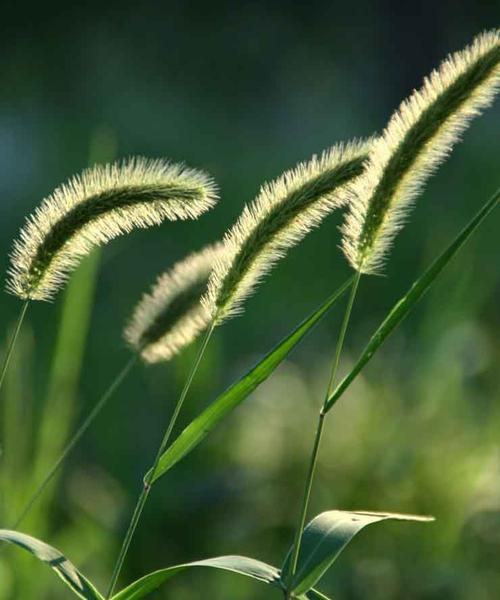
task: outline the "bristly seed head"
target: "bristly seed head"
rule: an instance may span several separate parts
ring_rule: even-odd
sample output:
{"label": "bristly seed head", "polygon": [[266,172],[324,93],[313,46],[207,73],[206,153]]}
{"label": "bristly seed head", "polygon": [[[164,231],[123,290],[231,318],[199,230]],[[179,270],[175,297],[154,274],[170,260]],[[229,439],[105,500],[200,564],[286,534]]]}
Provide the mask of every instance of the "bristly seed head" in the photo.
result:
{"label": "bristly seed head", "polygon": [[152,160],[139,157],[103,166],[98,165],[84,171],[56,189],[27,219],[18,239],[14,243],[7,283],[7,290],[23,299],[38,300],[51,300],[84,256],[88,254],[94,247],[108,242],[119,235],[128,233],[135,228],[145,228],[159,224],[166,219],[171,220],[195,218],[215,205],[217,197],[216,186],[208,176],[202,172],[162,160]]}
{"label": "bristly seed head", "polygon": [[243,302],[277,261],[284,256],[289,248],[295,245],[313,228],[317,226],[334,209],[342,205],[345,200],[343,193],[348,183],[361,174],[371,141],[356,141],[344,145],[340,144],[285,173],[276,180],[263,186],[257,198],[245,207],[241,216],[225,236],[224,241],[226,251],[216,262],[203,303],[219,324],[224,320],[241,312]]}
{"label": "bristly seed head", "polygon": [[480,34],[468,47],[448,57],[424,82],[423,87],[404,101],[393,115],[381,137],[374,142],[364,174],[353,183],[350,192],[350,207],[343,226],[343,250],[350,264],[357,270],[364,273],[375,273],[381,270],[395,236],[404,223],[413,201],[422,188],[426,180],[450,152],[453,146],[472,118],[491,103],[500,83],[500,29]]}
{"label": "bristly seed head", "polygon": [[190,255],[174,265],[172,269],[160,276],[149,292],[144,295],[136,307],[124,333],[124,337],[133,350],[139,353],[146,362],[152,363],[169,360],[194,340],[211,323],[211,315],[200,302],[202,295],[206,292],[208,280],[214,264],[224,251],[223,244],[217,243]]}

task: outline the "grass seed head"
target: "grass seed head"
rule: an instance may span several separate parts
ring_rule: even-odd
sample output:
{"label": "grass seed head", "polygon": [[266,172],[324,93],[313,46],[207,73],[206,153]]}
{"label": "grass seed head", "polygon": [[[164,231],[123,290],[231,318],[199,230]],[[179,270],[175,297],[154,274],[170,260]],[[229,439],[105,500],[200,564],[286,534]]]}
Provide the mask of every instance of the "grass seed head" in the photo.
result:
{"label": "grass seed head", "polygon": [[198,252],[192,254],[176,264],[173,268],[160,276],[149,292],[144,295],[136,307],[124,333],[124,337],[133,350],[140,353],[143,359],[149,363],[169,360],[191,342],[210,324],[211,315],[200,302],[202,295],[206,292],[208,280],[214,264],[224,251],[224,246],[220,243],[209,246]]}
{"label": "grass seed head", "polygon": [[395,236],[404,223],[415,198],[421,190],[426,180],[446,157],[471,120],[492,102],[500,83],[500,29],[478,35],[469,47],[450,56],[424,80],[423,86],[404,101],[393,115],[382,135],[374,142],[363,176],[355,181],[350,190],[350,207],[343,226],[343,250],[351,265],[362,273],[376,273],[382,269]]}
{"label": "grass seed head", "polygon": [[84,256],[94,248],[136,228],[145,228],[159,224],[166,219],[171,220],[196,218],[215,204],[217,196],[214,182],[202,172],[162,160],[153,160],[142,158],[133,158],[112,164],[89,168],[56,189],[28,218],[13,246],[6,290],[24,299],[43,300],[52,299]]}
{"label": "grass seed head", "polygon": [[208,311],[216,317],[218,323],[241,312],[243,303],[279,259],[285,256],[288,249],[300,242],[311,229],[317,226],[334,209],[342,205],[345,200],[343,193],[348,183],[361,174],[371,141],[355,141],[347,144],[340,144],[285,173],[274,181],[263,186],[257,198],[245,207],[241,216],[225,236],[224,241],[226,250],[216,262],[209,283],[208,291],[203,301]]}

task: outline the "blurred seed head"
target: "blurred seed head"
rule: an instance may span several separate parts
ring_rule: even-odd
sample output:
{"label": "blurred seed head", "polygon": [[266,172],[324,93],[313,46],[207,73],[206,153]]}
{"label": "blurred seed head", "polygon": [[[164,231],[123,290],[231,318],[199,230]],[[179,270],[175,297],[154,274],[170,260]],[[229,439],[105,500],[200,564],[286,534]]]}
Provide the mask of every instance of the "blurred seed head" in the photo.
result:
{"label": "blurred seed head", "polygon": [[159,277],[149,292],[144,295],[136,307],[130,320],[124,331],[124,337],[133,350],[140,353],[145,361],[151,363],[169,360],[194,340],[211,323],[211,315],[204,305],[200,302],[202,295],[206,292],[208,280],[214,264],[224,252],[224,244],[216,243],[188,256]]}
{"label": "blurred seed head", "polygon": [[343,226],[343,250],[350,264],[357,270],[364,273],[376,273],[382,269],[395,236],[404,224],[413,202],[427,179],[445,159],[473,117],[490,105],[500,85],[500,29],[478,35],[469,47],[449,56],[424,82],[423,86],[404,101],[393,115],[382,135],[374,142],[364,174],[353,183],[350,192],[350,208]]}
{"label": "blurred seed head", "polygon": [[23,299],[50,300],[63,285],[84,256],[94,248],[136,228],[145,228],[159,224],[166,219],[171,220],[196,218],[215,204],[217,196],[215,183],[202,172],[162,160],[152,160],[138,157],[102,166],[98,165],[84,171],[56,189],[28,218],[13,246],[7,282],[7,290]]}

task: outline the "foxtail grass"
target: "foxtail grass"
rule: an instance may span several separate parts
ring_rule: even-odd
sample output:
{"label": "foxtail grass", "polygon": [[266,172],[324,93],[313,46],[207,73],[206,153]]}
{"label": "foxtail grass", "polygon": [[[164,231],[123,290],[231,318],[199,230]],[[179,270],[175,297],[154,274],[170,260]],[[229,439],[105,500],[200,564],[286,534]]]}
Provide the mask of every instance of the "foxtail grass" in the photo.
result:
{"label": "foxtail grass", "polygon": [[377,273],[382,270],[395,236],[407,219],[411,206],[430,176],[445,159],[472,119],[491,103],[500,85],[500,29],[478,35],[465,49],[451,55],[425,79],[422,87],[401,103],[381,136],[375,140],[363,176],[351,185],[349,209],[343,227],[343,251],[353,268],[363,273]]}
{"label": "foxtail grass", "polygon": [[79,263],[92,249],[136,228],[147,228],[167,220],[196,218],[215,205],[216,199],[216,189],[212,180],[204,173],[162,160],[151,160],[143,158],[134,158],[104,166],[95,166],[74,177],[54,191],[28,218],[13,246],[6,290],[25,300],[49,300],[53,298]]}
{"label": "foxtail grass", "polygon": [[[190,567],[203,565],[231,570],[274,585],[288,598],[327,598],[313,588],[351,538],[367,524],[390,518],[429,521],[425,518],[387,513],[327,511],[305,526],[326,416],[381,345],[419,300],[474,231],[500,201],[500,191],[491,198],[447,248],[416,281],[379,326],[350,373],[337,385],[336,378],[362,274],[379,274],[387,260],[393,241],[426,179],[444,159],[471,119],[490,103],[499,86],[500,39],[498,30],[479,35],[468,48],[449,57],[396,111],[382,135],[376,139],[336,146],[263,186],[257,198],[248,206],[221,242],[192,255],[161,276],[137,306],[123,334],[134,354],[94,407],[20,516],[24,518],[68,455],[139,359],[147,363],[169,360],[205,331],[188,375],[164,431],[151,468],[147,471],[112,574],[106,598],[139,598],[156,589],[167,578]],[[341,325],[313,443],[293,545],[280,570],[247,557],[223,557],[175,566],[147,575],[116,595],[112,596],[155,480],[203,439],[207,432],[266,378],[334,302],[346,291],[350,292]],[[58,189],[29,220],[14,248],[7,289],[26,301],[14,337],[15,341],[29,300],[51,300],[84,255],[94,247],[136,227],[148,227],[164,220],[196,217],[215,203],[214,185],[202,174],[157,161],[145,162],[141,160],[89,171]],[[173,452],[168,466],[161,464],[172,434],[215,328],[243,311],[244,302],[279,260],[335,209],[348,205],[341,246],[355,274],[253,369],[194,422]],[[0,538],[23,547],[54,568],[77,595],[100,600],[104,597],[56,549],[22,533],[2,530]],[[6,354],[7,365],[13,344]],[[0,386],[7,367],[0,374]]]}
{"label": "foxtail grass", "polygon": [[161,160],[151,160],[143,158],[132,158],[121,162],[89,168],[54,190],[27,219],[13,245],[5,289],[24,301],[17,326],[0,371],[0,391],[16,340],[29,304],[33,300],[51,300],[63,286],[71,273],[91,250],[135,229],[159,225],[162,221],[195,218],[214,206],[218,197],[215,183],[203,172]]}
{"label": "foxtail grass", "polygon": [[146,293],[136,307],[124,333],[125,340],[134,352],[139,353],[145,362],[150,363],[169,360],[186,346],[195,340],[198,336],[210,323],[210,314],[200,300],[206,291],[208,280],[214,265],[224,252],[224,246],[220,243],[208,246],[199,252],[193,253],[178,263],[169,271],[161,275],[148,293]]}
{"label": "foxtail grass", "polygon": [[213,314],[217,324],[242,312],[243,303],[279,259],[283,258],[289,249],[299,243],[309,231],[316,227],[334,210],[343,205],[347,186],[361,175],[372,140],[367,140],[336,145],[319,156],[298,165],[274,181],[263,186],[257,198],[244,208],[243,212],[235,224],[224,237],[226,252],[216,263],[209,282],[208,292],[204,302],[207,308]]}
{"label": "foxtail grass", "polygon": [[370,141],[361,141],[344,144],[340,144],[285,173],[274,181],[263,186],[257,198],[245,208],[235,224],[224,237],[221,248],[216,257],[213,270],[208,281],[208,289],[202,300],[203,307],[209,317],[207,331],[170,419],[152,465],[145,478],[114,568],[107,596],[111,597],[152,487],[161,458],[167,447],[192,383],[215,328],[231,317],[242,312],[243,303],[279,259],[284,257],[288,249],[297,244],[332,211],[342,205],[345,200],[343,194],[348,183],[362,173]]}
{"label": "foxtail grass", "polygon": [[481,34],[467,48],[450,56],[425,80],[422,88],[403,102],[391,118],[382,135],[373,142],[363,174],[350,185],[348,210],[342,230],[343,234],[342,248],[350,264],[357,272],[339,334],[328,384],[319,416],[306,478],[292,556],[292,575],[296,570],[320,446],[325,417],[331,406],[331,398],[346,334],[361,276],[380,272],[389,253],[395,236],[406,220],[413,201],[421,191],[426,180],[450,152],[454,144],[472,119],[491,103],[500,85],[500,34],[498,30]]}

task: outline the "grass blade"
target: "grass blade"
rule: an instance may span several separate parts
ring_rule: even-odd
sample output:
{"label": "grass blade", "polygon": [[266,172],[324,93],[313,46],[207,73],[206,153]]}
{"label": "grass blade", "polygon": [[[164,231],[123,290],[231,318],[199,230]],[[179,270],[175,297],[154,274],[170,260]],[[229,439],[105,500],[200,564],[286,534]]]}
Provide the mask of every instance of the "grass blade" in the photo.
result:
{"label": "grass blade", "polygon": [[307,593],[308,594],[303,596],[303,598],[310,600],[335,600],[331,597],[328,597],[323,593],[318,590],[312,589]]}
{"label": "grass blade", "polygon": [[190,423],[173,443],[164,453],[161,458],[152,483],[164,474],[199,444],[213,428],[243,401],[252,392],[264,381],[268,378],[277,367],[303,338],[321,319],[352,284],[352,278],[350,278],[334,293],[285,338],[245,375],[220,396],[194,420]]}
{"label": "grass blade", "polygon": [[278,569],[260,561],[251,558],[240,556],[224,556],[180,565],[159,570],[149,574],[133,583],[129,586],[114,596],[111,600],[139,600],[158,588],[165,582],[176,575],[190,569],[198,567],[207,567],[239,574],[246,576],[281,589]]}
{"label": "grass blade", "polygon": [[291,576],[291,564],[292,548],[286,558],[281,577],[283,583],[296,595],[306,594],[321,578],[356,534],[368,525],[387,520],[397,520],[427,522],[432,521],[433,517],[423,517],[412,515],[405,515],[394,513],[354,512],[333,510],[322,513],[313,519],[305,528],[297,570],[295,575]]}
{"label": "grass blade", "polygon": [[351,371],[336,388],[325,405],[326,412],[329,411],[372,357],[385,340],[407,315],[425,293],[443,269],[466,242],[481,223],[498,204],[500,199],[500,188],[483,206],[480,210],[439,257],[433,263],[421,277],[416,280],[405,296],[399,300],[372,336],[361,356]]}
{"label": "grass blade", "polygon": [[33,554],[39,560],[49,565],[73,592],[77,596],[85,600],[103,600],[102,596],[96,589],[76,568],[60,551],[37,539],[28,535],[16,531],[0,529],[0,540],[5,542],[14,544]]}

